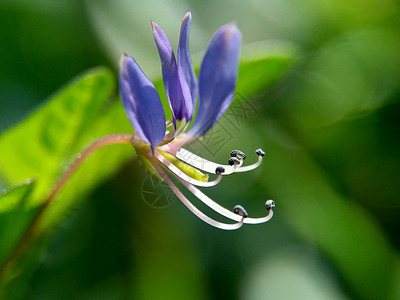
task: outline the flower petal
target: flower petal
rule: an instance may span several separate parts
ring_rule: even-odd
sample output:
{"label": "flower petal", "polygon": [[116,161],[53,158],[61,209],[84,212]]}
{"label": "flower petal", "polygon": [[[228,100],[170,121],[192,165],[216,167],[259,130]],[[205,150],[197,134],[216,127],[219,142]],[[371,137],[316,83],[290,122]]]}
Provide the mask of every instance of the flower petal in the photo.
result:
{"label": "flower petal", "polygon": [[189,121],[193,114],[193,104],[189,88],[186,82],[182,68],[177,65],[173,51],[169,41],[167,37],[163,31],[156,23],[152,21],[153,34],[158,50],[162,65],[162,71],[163,79],[166,95],[173,113],[175,125],[175,120],[181,120],[184,118]]}
{"label": "flower petal", "polygon": [[[191,60],[189,49],[189,35],[191,19],[191,14],[189,10],[182,20],[180,34],[179,43],[177,52],[177,56],[178,66],[181,67],[190,91],[193,104],[193,108],[195,107],[197,98],[198,90],[196,77],[193,66]],[[194,108],[193,111],[194,114]]]}
{"label": "flower petal", "polygon": [[233,99],[238,70],[238,62],[240,50],[241,34],[236,25],[232,23],[224,26],[219,29],[210,43],[201,65],[199,77],[199,102],[197,114],[195,121],[188,134],[195,137],[199,137],[205,134],[218,120],[230,105]]}
{"label": "flower petal", "polygon": [[152,151],[161,143],[164,137],[166,129],[165,115],[163,109],[159,96],[151,81],[146,76],[137,64],[133,58],[125,55],[121,58],[120,77],[120,93],[125,111],[136,133],[145,141],[150,144]]}

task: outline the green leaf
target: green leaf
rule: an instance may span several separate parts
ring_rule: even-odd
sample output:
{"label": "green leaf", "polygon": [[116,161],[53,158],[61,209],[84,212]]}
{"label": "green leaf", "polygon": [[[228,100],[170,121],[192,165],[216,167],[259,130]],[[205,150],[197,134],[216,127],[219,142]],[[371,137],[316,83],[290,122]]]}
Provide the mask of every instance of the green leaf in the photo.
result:
{"label": "green leaf", "polygon": [[16,126],[8,129],[0,135],[0,177],[9,185],[31,178],[39,179],[35,191],[36,201],[41,201],[52,185],[62,169],[60,168],[65,160],[79,151],[80,140],[85,132],[98,116],[99,112],[110,95],[114,88],[114,80],[111,72],[102,68],[90,71],[74,80],[71,84],[53,96],[43,105],[31,115]]}
{"label": "green leaf", "polygon": [[[24,210],[21,210],[21,202],[14,200],[6,200],[2,206],[2,213],[0,217],[0,222],[7,224],[14,214],[18,214],[18,223],[16,219],[13,230],[8,230],[1,244],[1,258],[7,257],[15,244],[21,237],[37,209],[39,204],[44,201],[59,175],[63,172],[64,165],[69,163],[71,156],[75,156],[83,147],[94,139],[96,131],[92,129],[104,111],[104,106],[114,89],[114,78],[111,72],[103,68],[98,68],[89,71],[78,77],[62,90],[53,96],[35,112],[16,126],[7,130],[0,135],[0,176],[6,185],[13,185],[27,178],[33,178],[37,179],[34,189],[29,198],[23,198]],[[66,200],[63,204],[63,214],[51,219],[52,222],[41,222],[45,224],[57,225],[63,218],[67,207],[71,207],[71,203]],[[36,236],[48,233],[50,228],[45,230],[39,227]],[[29,252],[34,252],[34,243]],[[70,199],[78,200],[77,196]],[[24,269],[20,265],[18,269]],[[45,212],[44,217],[48,217]],[[37,255],[33,258],[37,259]]]}
{"label": "green leaf", "polygon": [[7,257],[8,254],[18,240],[30,219],[31,215],[27,210],[26,206],[28,198],[32,191],[34,186],[34,181],[30,180],[26,180],[26,181],[9,189],[0,195],[0,266]]}

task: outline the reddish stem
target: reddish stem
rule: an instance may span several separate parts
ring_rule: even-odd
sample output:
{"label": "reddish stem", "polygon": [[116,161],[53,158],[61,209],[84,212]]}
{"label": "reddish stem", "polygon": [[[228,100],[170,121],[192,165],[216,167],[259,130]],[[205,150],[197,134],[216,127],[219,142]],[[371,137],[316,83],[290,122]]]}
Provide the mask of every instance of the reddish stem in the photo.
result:
{"label": "reddish stem", "polygon": [[82,151],[76,158],[61,177],[51,191],[49,195],[41,206],[33,219],[7,258],[4,262],[0,269],[0,281],[8,265],[18,256],[32,237],[35,230],[37,228],[44,213],[49,206],[54,200],[60,191],[81,165],[89,156],[97,150],[105,146],[115,144],[132,144],[133,135],[129,134],[119,134],[113,135],[106,136],[95,141]]}

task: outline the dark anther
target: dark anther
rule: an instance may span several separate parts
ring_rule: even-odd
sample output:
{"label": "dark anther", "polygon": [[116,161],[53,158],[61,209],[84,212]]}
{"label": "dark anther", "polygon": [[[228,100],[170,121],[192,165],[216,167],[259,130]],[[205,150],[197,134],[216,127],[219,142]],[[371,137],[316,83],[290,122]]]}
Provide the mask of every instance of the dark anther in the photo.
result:
{"label": "dark anther", "polygon": [[231,153],[231,157],[238,157],[240,159],[244,159],[246,158],[246,154],[243,152],[239,150],[233,150]]}
{"label": "dark anther", "polygon": [[256,152],[257,155],[262,157],[266,154],[265,153],[261,148],[259,149],[257,149]]}
{"label": "dark anther", "polygon": [[219,175],[225,172],[225,170],[222,166],[218,166],[215,171],[216,174]]}
{"label": "dark anther", "polygon": [[230,165],[232,166],[236,164],[236,165],[240,164],[240,160],[239,159],[235,157],[231,157],[231,159],[230,157],[228,161],[229,165]]}
{"label": "dark anther", "polygon": [[244,218],[248,217],[248,214],[244,208],[240,205],[236,205],[233,210],[235,214],[237,214],[243,217]]}
{"label": "dark anther", "polygon": [[266,205],[266,209],[269,211],[270,210],[274,207],[275,207],[275,202],[272,200],[267,200],[265,204]]}

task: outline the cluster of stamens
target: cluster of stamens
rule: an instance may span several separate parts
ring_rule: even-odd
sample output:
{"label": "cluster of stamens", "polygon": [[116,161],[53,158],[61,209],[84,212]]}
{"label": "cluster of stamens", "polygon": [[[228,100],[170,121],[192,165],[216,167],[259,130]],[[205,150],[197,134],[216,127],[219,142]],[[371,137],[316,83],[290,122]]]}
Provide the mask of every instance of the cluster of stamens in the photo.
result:
{"label": "cluster of stamens", "polygon": [[[258,167],[261,163],[265,152],[261,149],[255,150],[258,157],[257,162],[247,166],[243,166],[243,162],[247,157],[245,153],[239,150],[234,150],[230,153],[230,157],[227,165],[221,165],[205,159],[183,148],[174,146],[173,142],[160,147],[155,151],[154,156],[150,161],[183,204],[197,216],[207,223],[215,227],[227,230],[232,230],[240,228],[244,223],[249,224],[259,224],[269,221],[273,215],[272,209],[275,205],[273,200],[266,201],[265,205],[268,212],[266,216],[259,218],[249,218],[246,210],[240,205],[236,205],[232,211],[225,208],[210,198],[195,186],[206,187],[216,186],[221,180],[223,175],[229,175],[238,172],[245,172],[250,171]],[[186,197],[175,185],[173,181],[165,174],[164,169],[173,176],[201,201],[210,208],[222,216],[223,216],[237,223],[224,223],[216,220],[208,216],[201,211],[191,202]],[[208,181],[208,176],[198,172],[203,171],[217,176],[214,180]],[[200,173],[207,178],[206,180],[199,178],[199,175],[194,175],[193,170]]]}

